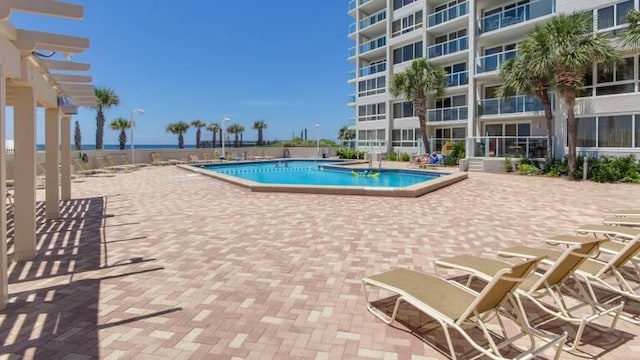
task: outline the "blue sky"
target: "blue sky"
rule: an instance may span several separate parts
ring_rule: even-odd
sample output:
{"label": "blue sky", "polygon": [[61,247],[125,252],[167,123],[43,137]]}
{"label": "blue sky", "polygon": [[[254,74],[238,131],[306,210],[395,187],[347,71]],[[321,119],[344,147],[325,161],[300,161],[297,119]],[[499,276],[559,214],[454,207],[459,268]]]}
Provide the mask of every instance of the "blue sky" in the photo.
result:
{"label": "blue sky", "polygon": [[[135,144],[172,144],[177,142],[175,136],[165,132],[166,125],[179,120],[190,121],[197,119],[220,123],[225,114],[246,128],[245,139],[254,139],[258,136],[251,126],[255,120],[264,120],[268,123],[265,139],[289,139],[294,131],[297,137],[302,129],[308,128],[310,138],[315,138],[314,124],[320,123],[321,137],[335,139],[340,126],[352,124],[353,111],[346,106],[347,97],[354,89],[346,83],[347,73],[354,66],[346,60],[348,46],[354,46],[347,36],[347,27],[352,20],[347,16],[347,0],[300,1],[296,0],[245,0],[241,1],[203,0],[178,1],[174,0],[68,0],[85,6],[85,19],[81,21],[57,19],[14,13],[10,20],[18,28],[90,37],[92,46],[87,52],[74,56],[73,61],[90,62],[95,85],[111,87],[121,96],[121,106],[106,112],[107,123],[119,116],[128,117],[132,108],[145,109],[145,115],[136,115]],[[95,111],[83,109],[72,119],[79,120],[84,144],[95,144]],[[38,111],[38,143],[44,143],[43,111]],[[105,144],[117,144],[117,133],[107,127],[105,131]],[[186,136],[186,144],[195,143],[195,131],[190,129]]]}

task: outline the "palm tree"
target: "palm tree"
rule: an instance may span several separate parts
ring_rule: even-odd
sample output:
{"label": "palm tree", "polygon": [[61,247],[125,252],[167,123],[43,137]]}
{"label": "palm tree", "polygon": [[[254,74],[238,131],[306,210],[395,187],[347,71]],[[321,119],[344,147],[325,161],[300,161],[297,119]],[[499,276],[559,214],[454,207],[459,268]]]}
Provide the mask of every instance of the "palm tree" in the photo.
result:
{"label": "palm tree", "polygon": [[628,13],[626,19],[628,26],[622,34],[621,37],[623,42],[623,46],[630,50],[635,51],[640,50],[640,10],[632,9]]}
{"label": "palm tree", "polygon": [[216,134],[217,132],[220,128],[219,124],[216,123],[212,123],[206,127],[207,130],[212,132],[212,148],[215,148],[216,146]]}
{"label": "palm tree", "polygon": [[195,120],[191,122],[191,126],[197,129],[196,134],[196,148],[200,148],[201,133],[201,129],[207,127],[206,123],[200,120]]}
{"label": "palm tree", "polygon": [[502,84],[498,91],[498,95],[501,97],[514,93],[532,96],[540,100],[544,111],[546,122],[547,149],[546,154],[546,163],[550,165],[552,158],[553,114],[549,92],[553,85],[553,69],[549,68],[544,68],[535,62],[542,60],[534,55],[541,51],[540,47],[546,47],[546,38],[540,36],[540,33],[532,32],[523,42],[518,45],[518,53],[517,57],[508,61],[501,66],[500,73],[502,80]]}
{"label": "palm tree", "polygon": [[340,127],[338,139],[343,140],[350,140],[354,139],[356,134],[354,130],[345,125],[341,129]]}
{"label": "palm tree", "polygon": [[127,140],[126,130],[131,127],[131,122],[126,119],[122,117],[118,117],[111,122],[109,126],[113,130],[120,130],[119,139],[119,149],[124,151]]}
{"label": "palm tree", "polygon": [[238,148],[239,144],[239,134],[244,131],[244,127],[241,125],[236,123],[231,125],[227,128],[227,132],[233,134],[234,134],[234,147]]}
{"label": "palm tree", "polygon": [[184,148],[184,139],[183,135],[188,129],[190,127],[189,124],[183,121],[178,121],[180,122],[170,124],[167,126],[166,131],[172,133],[176,135],[178,135],[178,146],[180,149]]}
{"label": "palm tree", "polygon": [[260,121],[255,121],[252,127],[252,129],[254,129],[258,131],[258,141],[257,145],[259,146],[263,144],[263,130],[267,128],[267,123],[263,120],[258,120]]}
{"label": "palm tree", "polygon": [[576,168],[576,122],[574,109],[576,104],[576,98],[584,84],[584,80],[587,73],[592,71],[593,64],[598,63],[610,65],[618,62],[620,58],[618,53],[605,34],[593,32],[593,18],[587,13],[575,13],[570,15],[564,14],[557,15],[544,25],[537,27],[529,34],[529,38],[537,38],[540,44],[545,44],[531,51],[529,69],[534,74],[543,74],[551,70],[553,77],[553,85],[563,102],[567,118],[568,152],[568,161],[569,173],[572,174]]}
{"label": "palm tree", "polygon": [[94,91],[97,102],[95,108],[97,112],[96,119],[96,149],[103,150],[103,143],[105,119],[104,115],[104,111],[112,107],[118,106],[120,102],[119,96],[115,92],[113,89],[104,87],[96,87]]}
{"label": "palm tree", "polygon": [[391,80],[391,87],[390,91],[391,95],[395,97],[402,96],[413,103],[414,110],[418,117],[419,121],[423,144],[426,152],[430,153],[429,142],[427,136],[426,122],[427,100],[427,96],[430,92],[434,93],[436,97],[441,96],[444,92],[446,72],[442,67],[433,65],[423,58],[420,58],[412,62],[406,70],[400,73],[394,74]]}
{"label": "palm tree", "polygon": [[74,136],[75,150],[80,151],[81,149],[81,132],[79,123],[76,119],[75,123]]}

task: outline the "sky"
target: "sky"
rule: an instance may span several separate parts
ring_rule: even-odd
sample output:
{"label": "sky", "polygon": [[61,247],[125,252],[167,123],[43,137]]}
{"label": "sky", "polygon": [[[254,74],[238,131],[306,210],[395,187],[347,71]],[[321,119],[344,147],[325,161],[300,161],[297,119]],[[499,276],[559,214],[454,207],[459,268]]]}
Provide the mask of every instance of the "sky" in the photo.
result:
{"label": "sky", "polygon": [[[72,61],[91,63],[90,73],[96,86],[113,88],[120,97],[120,105],[105,112],[107,124],[117,117],[129,118],[132,109],[144,109],[144,115],[136,114],[135,144],[177,144],[176,136],[165,131],[167,125],[171,122],[200,120],[219,123],[225,117],[245,127],[244,140],[257,139],[257,131],[250,128],[255,120],[264,120],[267,125],[265,140],[288,139],[307,127],[309,139],[316,138],[315,123],[320,124],[320,138],[336,139],[340,127],[353,124],[354,111],[345,105],[354,88],[347,84],[347,73],[355,67],[347,59],[347,49],[354,44],[347,36],[348,25],[353,21],[347,14],[348,0],[301,1],[297,0],[245,0],[241,1],[207,0],[64,0],[85,6],[85,19],[78,21],[14,13],[10,17],[14,27],[90,38],[91,46],[86,52],[74,55]],[[79,120],[83,144],[95,144],[95,110],[82,109],[71,121]],[[38,124],[38,143],[44,143],[44,109],[37,112]],[[106,126],[104,144],[117,144],[118,133]],[[195,130],[190,129],[185,136],[186,145],[195,143]],[[6,131],[12,135],[13,129],[10,120]],[[13,118],[10,108],[6,118]]]}

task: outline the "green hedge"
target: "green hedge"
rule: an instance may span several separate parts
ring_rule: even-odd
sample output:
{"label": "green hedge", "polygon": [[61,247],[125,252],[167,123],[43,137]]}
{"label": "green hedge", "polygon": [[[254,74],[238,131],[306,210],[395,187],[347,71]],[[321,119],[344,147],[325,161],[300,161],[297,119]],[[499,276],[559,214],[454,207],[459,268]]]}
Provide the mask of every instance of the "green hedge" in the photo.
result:
{"label": "green hedge", "polygon": [[[587,179],[598,182],[621,182],[640,183],[640,162],[632,155],[622,157],[602,156],[598,158],[588,158],[588,168]],[[556,160],[544,167],[543,173],[550,176],[568,176],[568,165],[567,158],[560,160]],[[576,168],[574,172],[571,176],[576,179],[582,179],[583,175],[584,160],[584,156],[578,156],[576,160]]]}

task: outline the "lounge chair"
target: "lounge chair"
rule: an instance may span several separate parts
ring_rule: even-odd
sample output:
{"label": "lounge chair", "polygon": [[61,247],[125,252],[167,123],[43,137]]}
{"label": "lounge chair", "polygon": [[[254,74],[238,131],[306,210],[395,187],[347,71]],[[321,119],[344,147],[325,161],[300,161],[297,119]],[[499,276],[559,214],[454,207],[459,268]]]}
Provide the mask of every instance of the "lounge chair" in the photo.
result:
{"label": "lounge chair", "polygon": [[145,163],[137,163],[133,164],[129,162],[126,156],[122,155],[120,157],[119,155],[119,160],[114,157],[110,156],[106,156],[107,161],[113,166],[125,166],[133,169],[138,168],[151,166],[151,164]]}
{"label": "lounge chair", "polygon": [[[536,348],[530,331],[515,337],[496,344],[484,321],[492,312],[500,316],[499,308],[509,300],[511,292],[529,275],[533,272],[538,262],[537,258],[515,265],[511,265],[498,271],[481,293],[477,293],[452,281],[448,281],[438,277],[405,269],[397,269],[362,279],[362,285],[368,310],[385,323],[390,324],[395,320],[401,303],[406,302],[438,322],[444,331],[450,353],[453,359],[457,358],[450,334],[449,329],[455,329],[478,352],[493,359],[504,358],[500,351],[501,348],[524,336],[529,336],[532,343],[530,349],[520,355],[524,358],[528,358],[557,345],[555,359],[559,359],[567,334],[546,341],[542,346]],[[367,289],[372,286],[398,295],[391,316],[385,314],[373,306]],[[466,331],[471,327],[480,328],[490,347],[478,344]],[[503,335],[506,335],[503,327]]]}
{"label": "lounge chair", "polygon": [[640,216],[636,217],[627,216],[623,217],[610,217],[603,219],[603,224],[608,225],[615,225],[632,227],[636,227],[636,228],[640,227]]}
{"label": "lounge chair", "polygon": [[618,240],[623,241],[628,240],[640,235],[640,229],[637,229],[630,227],[607,225],[583,225],[574,230],[578,233],[583,234],[587,234],[602,235],[611,240]]}
{"label": "lounge chair", "polygon": [[[583,237],[573,242],[565,242],[568,246],[544,273],[535,273],[520,284],[516,290],[516,305],[521,309],[518,313],[524,315],[523,320],[528,324],[528,328],[535,329],[528,320],[521,298],[528,299],[540,309],[555,319],[559,319],[578,326],[572,346],[564,349],[566,351],[573,351],[579,346],[585,327],[605,315],[613,317],[609,329],[615,328],[625,303],[621,303],[603,310],[593,305],[598,299],[591,299],[588,293],[580,282],[576,282],[577,289],[573,295],[583,303],[569,308],[561,290],[570,288],[564,284],[585,260],[597,252],[599,244],[607,240]],[[466,285],[469,287],[474,279],[478,278],[488,282],[502,269],[511,265],[502,261],[469,255],[465,255],[437,260],[435,264],[440,267],[460,270],[471,274]],[[587,307],[591,309],[591,315],[574,314],[574,310]],[[546,304],[542,298],[551,300],[551,304]]]}
{"label": "lounge chair", "polygon": [[194,164],[196,164],[207,163],[211,161],[205,160],[207,159],[203,160],[199,159],[197,155],[191,154],[189,154],[189,163]]}
{"label": "lounge chair", "polygon": [[116,165],[112,165],[103,157],[95,157],[96,160],[100,166],[100,168],[105,170],[112,171],[127,171],[131,170],[131,168],[126,166]]}
{"label": "lounge chair", "polygon": [[615,216],[620,217],[624,217],[629,216],[636,217],[640,216],[640,209],[619,209],[615,210],[609,211],[609,213]]}
{"label": "lounge chair", "polygon": [[151,154],[152,160],[152,165],[159,166],[167,165],[171,165],[171,163],[167,160],[163,160],[160,156],[159,154],[153,153]]}
{"label": "lounge chair", "polygon": [[[639,274],[636,267],[635,273],[629,272],[625,265],[633,264],[633,258],[640,250],[640,234],[623,245],[621,250],[613,255],[608,261],[597,259],[587,259],[575,269],[574,275],[585,283],[591,299],[597,299],[593,286],[609,291],[620,296],[640,301],[640,293],[636,292],[638,286],[632,286],[630,278],[636,278],[632,281],[640,284]],[[520,246],[499,250],[498,254],[505,257],[515,257],[528,259],[546,257],[542,262],[553,263],[562,255],[562,251]],[[570,237],[562,235],[548,239],[549,243],[569,243],[578,238],[588,239],[584,237]],[[640,320],[634,317],[630,317],[623,314],[620,318],[636,324],[640,324]],[[594,303],[601,311],[606,311],[606,304]]]}
{"label": "lounge chair", "polygon": [[80,175],[82,176],[91,175],[108,174],[112,174],[112,171],[101,169],[92,169],[87,167],[84,162],[80,159],[74,159],[75,167],[76,167],[75,172]]}
{"label": "lounge chair", "polygon": [[274,156],[268,155],[266,155],[264,151],[261,151],[259,154],[259,156],[263,159],[267,160],[274,159]]}

